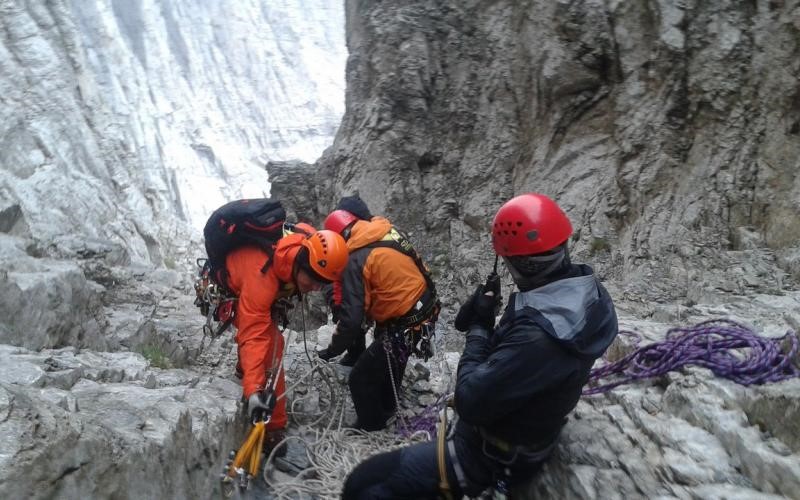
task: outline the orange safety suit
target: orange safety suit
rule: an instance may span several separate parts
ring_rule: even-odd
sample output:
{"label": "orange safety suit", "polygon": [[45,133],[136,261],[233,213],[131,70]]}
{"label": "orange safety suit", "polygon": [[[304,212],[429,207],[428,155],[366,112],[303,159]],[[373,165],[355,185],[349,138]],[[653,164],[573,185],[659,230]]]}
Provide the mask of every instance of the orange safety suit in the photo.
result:
{"label": "orange safety suit", "polygon": [[[238,248],[227,254],[226,263],[231,291],[239,298],[234,323],[238,331],[235,338],[238,346],[238,354],[243,376],[242,381],[244,399],[248,399],[255,392],[266,389],[269,370],[277,369],[283,350],[284,340],[271,315],[271,307],[278,299],[291,296],[295,290],[292,273],[295,259],[305,235],[297,233],[292,233],[279,240],[275,248],[274,256],[266,272],[261,271],[268,259],[267,253],[260,248],[247,246]],[[287,421],[285,397],[277,402],[267,429],[280,429],[286,427]],[[281,369],[276,386],[276,396],[282,395],[285,390],[284,373]]]}

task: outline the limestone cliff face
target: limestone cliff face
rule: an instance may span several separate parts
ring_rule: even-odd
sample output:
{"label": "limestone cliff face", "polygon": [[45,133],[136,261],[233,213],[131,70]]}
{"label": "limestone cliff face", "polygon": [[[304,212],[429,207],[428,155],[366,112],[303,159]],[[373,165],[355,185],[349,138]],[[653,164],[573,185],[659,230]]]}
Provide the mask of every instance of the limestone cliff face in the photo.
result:
{"label": "limestone cliff face", "polygon": [[219,497],[218,476],[229,450],[241,444],[246,427],[237,414],[242,386],[232,377],[236,354],[231,333],[213,343],[201,331],[204,321],[193,304],[192,287],[182,272],[181,259],[203,252],[196,230],[222,201],[270,192],[264,161],[300,158],[312,162],[332,139],[342,111],[344,48],[342,4],[325,0],[292,0],[280,2],[256,0],[0,0],[0,498],[152,498],[191,499]]}
{"label": "limestone cliff face", "polygon": [[521,0],[429,2],[350,0],[347,4],[347,109],[334,144],[318,163],[319,207],[324,212],[340,195],[358,191],[373,209],[418,232],[417,241],[442,272],[452,269],[458,284],[476,267],[483,273],[491,262],[487,232],[493,213],[509,196],[535,190],[555,197],[575,222],[574,248],[579,258],[595,261],[607,278],[622,278],[627,292],[655,297],[687,297],[692,301],[713,297],[719,290],[740,293],[752,288],[777,291],[786,286],[786,274],[800,278],[800,84],[800,1],[716,2],[651,0],[639,2]]}
{"label": "limestone cliff face", "polygon": [[103,251],[116,254],[115,262],[135,261],[159,264],[186,244],[186,222],[201,228],[211,210],[233,198],[269,194],[269,185],[262,164],[268,160],[304,159],[312,162],[331,141],[342,114],[344,56],[343,6],[326,0],[259,1],[61,0],[42,2],[1,0],[0,11],[0,231],[33,240],[33,253],[74,258],[81,253]]}

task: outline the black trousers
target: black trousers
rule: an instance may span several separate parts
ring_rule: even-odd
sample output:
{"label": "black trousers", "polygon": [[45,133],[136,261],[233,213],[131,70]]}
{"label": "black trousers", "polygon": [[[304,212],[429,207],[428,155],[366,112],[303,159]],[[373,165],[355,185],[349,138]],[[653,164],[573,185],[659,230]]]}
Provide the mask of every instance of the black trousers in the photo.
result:
{"label": "black trousers", "polygon": [[[418,444],[370,457],[355,468],[346,479],[342,496],[344,500],[416,499],[438,499],[440,494],[436,441]],[[451,441],[446,442],[447,449],[445,456],[447,477],[452,497],[458,499],[465,495],[475,497],[488,488],[495,485],[496,479],[505,478],[503,471],[507,467],[485,454],[482,440],[474,433],[462,428],[457,430],[451,439],[465,480],[463,488],[459,483],[450,452]],[[531,479],[548,457],[537,455],[529,458],[522,457],[510,466],[512,477],[508,484],[512,487]]]}
{"label": "black trousers", "polygon": [[[358,419],[357,426],[365,431],[373,431],[383,429],[388,419],[393,416],[396,410],[395,390],[399,393],[407,361],[399,348],[393,345],[390,349],[391,354],[388,358],[384,346],[384,334],[378,336],[375,340],[358,359],[350,374],[348,383]],[[392,377],[395,383],[394,390],[392,384]],[[390,377],[389,369],[390,365],[392,372]]]}
{"label": "black trousers", "polygon": [[[346,479],[342,496],[342,500],[415,499],[423,500],[439,498],[439,477],[435,442],[425,442],[371,457],[357,466]],[[448,478],[455,498],[461,498],[462,494],[457,482],[452,466],[448,457]]]}

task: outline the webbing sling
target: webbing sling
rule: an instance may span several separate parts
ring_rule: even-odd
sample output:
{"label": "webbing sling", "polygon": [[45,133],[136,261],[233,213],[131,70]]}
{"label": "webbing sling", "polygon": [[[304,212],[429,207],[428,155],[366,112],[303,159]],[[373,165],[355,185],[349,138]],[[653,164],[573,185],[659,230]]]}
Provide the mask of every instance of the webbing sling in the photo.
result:
{"label": "webbing sling", "polygon": [[445,447],[447,428],[447,408],[445,407],[441,413],[440,421],[437,438],[437,461],[440,481],[439,484],[439,489],[446,500],[453,500],[452,492],[447,477],[447,473],[445,455],[446,452]]}

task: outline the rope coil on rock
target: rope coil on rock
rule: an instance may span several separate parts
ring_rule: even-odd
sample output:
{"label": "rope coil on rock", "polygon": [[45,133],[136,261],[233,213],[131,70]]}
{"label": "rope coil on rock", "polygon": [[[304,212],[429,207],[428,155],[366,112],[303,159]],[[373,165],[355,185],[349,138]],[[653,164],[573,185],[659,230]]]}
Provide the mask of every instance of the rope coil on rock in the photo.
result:
{"label": "rope coil on rock", "polygon": [[[311,357],[306,350],[310,366],[296,372],[292,383],[280,397],[295,393],[290,399],[289,415],[299,426],[297,435],[291,435],[275,446],[263,462],[263,478],[270,490],[270,497],[279,499],[304,497],[339,498],[343,478],[360,462],[372,455],[407,445],[412,442],[429,440],[434,436],[438,414],[446,404],[447,396],[443,395],[415,416],[397,420],[396,429],[369,433],[344,427],[348,396],[346,384],[337,373],[335,365]],[[620,335],[630,337],[635,350],[618,361],[593,369],[584,395],[601,394],[627,383],[663,375],[690,365],[708,368],[716,375],[744,385],[776,382],[800,376],[800,369],[793,362],[799,350],[797,333],[790,331],[780,338],[761,337],[749,328],[732,320],[715,319],[688,326],[668,329],[664,340],[641,346],[641,334],[621,330]],[[299,441],[303,447],[307,464],[294,477],[278,479],[272,475],[277,449],[291,441]],[[303,385],[327,388],[323,391],[305,393],[294,390]],[[311,401],[311,411],[303,408],[314,397],[320,397],[318,402]],[[400,396],[395,392],[396,403],[400,409]]]}
{"label": "rope coil on rock", "polygon": [[[638,380],[660,376],[688,365],[693,365],[708,368],[716,375],[746,386],[780,381],[800,376],[800,369],[792,363],[798,352],[798,338],[795,332],[789,331],[782,337],[772,338],[760,336],[748,327],[729,319],[713,319],[687,327],[676,327],[668,330],[664,340],[643,346],[618,361],[595,368],[590,372],[589,386],[582,394],[589,395],[605,393],[618,386]],[[621,334],[640,339],[640,334],[621,330]],[[781,346],[785,341],[789,344],[788,352],[784,352]]]}

